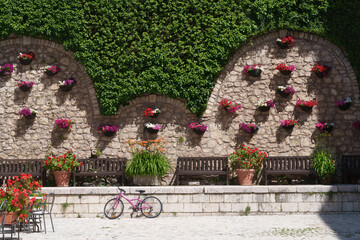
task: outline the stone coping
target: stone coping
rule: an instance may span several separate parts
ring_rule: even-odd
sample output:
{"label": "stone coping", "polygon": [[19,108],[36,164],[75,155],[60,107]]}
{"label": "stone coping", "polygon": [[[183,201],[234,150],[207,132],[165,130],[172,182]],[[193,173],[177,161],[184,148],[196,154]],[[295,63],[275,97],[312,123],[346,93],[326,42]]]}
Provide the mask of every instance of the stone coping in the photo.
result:
{"label": "stone coping", "polygon": [[[130,186],[122,186],[121,188],[125,190],[129,194],[139,194],[135,191],[139,189],[147,191],[144,194],[205,194],[238,193],[252,193],[256,194],[273,193],[302,193],[341,192],[360,192],[360,183],[355,185],[286,185],[264,186]],[[96,195],[117,194],[118,192],[117,187],[43,187],[42,192],[59,194],[60,195],[71,195],[75,194],[88,195]]]}

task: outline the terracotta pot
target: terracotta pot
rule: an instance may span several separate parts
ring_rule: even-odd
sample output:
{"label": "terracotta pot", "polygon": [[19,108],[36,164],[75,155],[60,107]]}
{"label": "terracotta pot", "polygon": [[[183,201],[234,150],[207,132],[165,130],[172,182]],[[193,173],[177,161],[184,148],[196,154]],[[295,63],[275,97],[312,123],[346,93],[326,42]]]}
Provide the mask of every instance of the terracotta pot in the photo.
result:
{"label": "terracotta pot", "polygon": [[[16,221],[17,217],[18,217],[18,213],[16,212],[7,212],[5,217],[4,224],[10,224]],[[0,223],[1,223],[4,217],[4,214],[2,213],[0,213]]]}
{"label": "terracotta pot", "polygon": [[56,184],[59,187],[65,187],[69,186],[70,179],[71,173],[72,172],[66,171],[54,171],[53,173],[55,178]]}
{"label": "terracotta pot", "polygon": [[237,174],[238,178],[239,185],[252,185],[252,181],[255,173],[255,169],[236,169]]}

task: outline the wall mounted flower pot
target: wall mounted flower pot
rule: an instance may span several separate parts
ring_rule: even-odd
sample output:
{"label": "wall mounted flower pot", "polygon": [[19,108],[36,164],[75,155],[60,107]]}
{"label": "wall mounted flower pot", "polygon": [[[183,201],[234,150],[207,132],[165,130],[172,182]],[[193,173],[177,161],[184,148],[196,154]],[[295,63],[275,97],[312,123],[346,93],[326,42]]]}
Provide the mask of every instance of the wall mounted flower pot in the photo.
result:
{"label": "wall mounted flower pot", "polygon": [[292,129],[296,126],[294,125],[291,125],[287,126],[282,126],[284,129],[289,131],[294,130]]}
{"label": "wall mounted flower pot", "polygon": [[26,92],[30,90],[32,88],[25,85],[23,85],[19,87],[20,90],[24,92]]}
{"label": "wall mounted flower pot", "polygon": [[241,129],[246,133],[251,134],[256,133],[259,129],[258,125],[254,130],[254,128],[250,128],[250,132],[249,132],[245,129]]}
{"label": "wall mounted flower pot", "polygon": [[154,118],[158,117],[160,113],[158,111],[157,113],[153,113],[153,115],[151,116],[148,117]]}
{"label": "wall mounted flower pot", "polygon": [[260,112],[268,112],[270,109],[270,107],[268,106],[259,106],[258,109]]}
{"label": "wall mounted flower pot", "polygon": [[236,169],[239,185],[252,185],[253,178],[255,174],[255,169]]}
{"label": "wall mounted flower pot", "polygon": [[55,72],[55,73],[51,71],[46,70],[45,73],[49,76],[53,76],[59,72]]}
{"label": "wall mounted flower pot", "polygon": [[343,105],[339,105],[338,108],[343,111],[344,111],[350,108],[351,104],[351,102],[347,102]]}
{"label": "wall mounted flower pot", "polygon": [[260,69],[257,69],[253,70],[249,70],[248,73],[250,76],[256,77],[260,76],[262,71]]}
{"label": "wall mounted flower pot", "polygon": [[199,129],[195,128],[193,128],[194,133],[196,133],[198,135],[203,135],[205,132]]}
{"label": "wall mounted flower pot", "polygon": [[73,89],[73,85],[62,85],[58,87],[60,88],[60,90],[64,92],[68,92],[71,91],[72,87]]}
{"label": "wall mounted flower pot", "polygon": [[106,131],[102,133],[104,134],[104,136],[110,137],[115,135],[116,132],[112,131]]}
{"label": "wall mounted flower pot", "polygon": [[319,78],[324,78],[326,74],[325,74],[322,72],[315,72],[315,75]]}
{"label": "wall mounted flower pot", "polygon": [[[4,224],[8,224],[9,225],[15,222],[18,216],[18,213],[16,212],[6,212],[5,218],[4,220]],[[0,222],[1,224],[4,217],[4,213],[2,211],[0,214]]]}
{"label": "wall mounted flower pot", "polygon": [[332,125],[328,125],[330,126],[327,126],[321,130],[321,133],[329,133],[333,130],[333,126]]}
{"label": "wall mounted flower pot", "polygon": [[34,119],[36,117],[36,113],[33,113],[33,114],[25,116],[24,117],[29,120]]}
{"label": "wall mounted flower pot", "polygon": [[32,59],[28,58],[29,59],[25,59],[19,58],[20,63],[23,65],[29,65],[32,61]]}
{"label": "wall mounted flower pot", "polygon": [[69,186],[70,179],[71,173],[72,172],[66,171],[53,171],[54,176],[56,184],[59,187],[65,187]]}
{"label": "wall mounted flower pot", "polygon": [[289,45],[278,41],[276,41],[277,46],[282,49],[285,49],[289,47]]}
{"label": "wall mounted flower pot", "polygon": [[151,134],[157,134],[159,130],[150,128],[145,128],[145,130],[149,132]]}
{"label": "wall mounted flower pot", "polygon": [[289,70],[284,70],[286,71],[280,71],[281,74],[287,76],[285,75],[289,75],[293,72]]}
{"label": "wall mounted flower pot", "polygon": [[301,109],[306,112],[311,112],[313,107],[310,107],[308,106],[303,105],[299,107],[301,108]]}
{"label": "wall mounted flower pot", "polygon": [[289,94],[291,93],[287,93],[283,91],[279,90],[276,91],[278,92],[280,96],[285,98],[291,95]]}

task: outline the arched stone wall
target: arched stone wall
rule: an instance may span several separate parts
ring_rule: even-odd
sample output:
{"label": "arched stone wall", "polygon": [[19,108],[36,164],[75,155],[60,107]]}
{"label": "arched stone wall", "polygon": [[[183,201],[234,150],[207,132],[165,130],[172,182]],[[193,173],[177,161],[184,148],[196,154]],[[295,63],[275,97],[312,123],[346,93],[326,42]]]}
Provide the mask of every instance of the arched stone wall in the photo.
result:
{"label": "arched stone wall", "polygon": [[[360,134],[351,127],[351,123],[359,118],[359,90],[354,72],[342,50],[325,39],[309,33],[280,31],[258,36],[238,50],[222,72],[210,97],[207,110],[200,120],[208,126],[208,131],[202,136],[195,135],[188,127],[189,123],[198,119],[185,108],[184,101],[171,99],[167,96],[155,95],[140,96],[125,106],[121,106],[116,116],[108,117],[101,116],[92,83],[84,68],[74,60],[71,53],[67,52],[59,45],[49,41],[23,37],[5,40],[0,42],[1,65],[7,62],[14,64],[14,72],[8,77],[0,78],[0,111],[1,117],[0,158],[43,158],[48,151],[60,155],[71,147],[79,157],[88,157],[98,149],[102,151],[102,157],[118,156],[123,157],[130,157],[129,148],[125,142],[129,139],[145,140],[162,137],[167,141],[166,152],[175,166],[176,156],[211,156],[226,155],[233,151],[235,147],[243,143],[266,151],[272,155],[309,155],[315,148],[314,138],[319,134],[315,127],[317,121],[329,121],[335,124],[332,134],[326,140],[332,153],[339,156],[343,153],[360,153]],[[230,115],[218,107],[222,98],[227,98],[244,106],[236,115]],[[316,61],[333,67],[329,76],[321,80],[312,75],[310,71]],[[260,78],[245,77],[241,72],[244,65],[253,63],[262,65],[265,69]],[[309,115],[295,108],[296,98],[309,100],[317,98],[318,104]],[[113,138],[105,137],[97,132],[97,127],[102,124],[119,124],[120,130]],[[67,117],[75,121],[72,129],[67,133],[59,131],[54,126],[54,119]],[[16,57],[20,51],[33,51],[37,58],[31,65],[26,66],[20,65]],[[68,94],[58,91],[57,81],[74,77],[78,83]],[[296,42],[288,49],[278,49],[274,39],[287,34],[294,36]],[[284,99],[276,95],[276,87],[285,84],[294,86],[296,93],[292,98]],[[254,122],[261,124],[259,131],[251,136],[239,131],[238,126],[242,122]],[[31,124],[16,113],[26,106],[38,110],[37,118]],[[256,109],[257,100],[273,100],[276,106],[267,113],[259,113]],[[291,133],[281,129],[279,120],[293,118],[301,122]],[[296,70],[288,77],[281,76],[275,68],[281,62],[296,66]],[[57,64],[63,71],[52,77],[47,77],[39,68],[49,64]],[[20,92],[16,85],[17,80],[30,80],[36,83],[29,93]],[[353,98],[353,104],[348,111],[339,111],[334,102],[347,97]],[[146,122],[158,123],[163,126],[157,135],[150,135],[143,130]],[[141,116],[147,107],[159,107],[162,112],[157,118],[151,119]]]}

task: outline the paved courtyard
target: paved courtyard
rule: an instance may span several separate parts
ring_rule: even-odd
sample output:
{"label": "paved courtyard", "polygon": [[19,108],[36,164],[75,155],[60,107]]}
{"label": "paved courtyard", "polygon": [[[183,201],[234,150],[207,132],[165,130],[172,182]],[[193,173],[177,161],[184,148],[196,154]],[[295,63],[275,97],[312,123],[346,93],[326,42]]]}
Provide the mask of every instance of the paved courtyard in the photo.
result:
{"label": "paved courtyard", "polygon": [[[272,239],[276,240],[299,239],[324,239],[328,240],[335,239],[360,239],[360,213],[354,213],[350,214],[316,215],[268,215],[246,216],[196,216],[182,217],[178,216],[170,217],[161,216],[155,219],[121,217],[115,220],[111,220],[99,218],[54,218],[55,232],[22,234],[19,236],[23,239],[35,240],[50,239],[82,240],[115,239],[154,239],[158,240],[179,239],[217,239],[250,239],[254,240],[259,239]],[[51,229],[50,222],[48,222],[48,229]]]}

